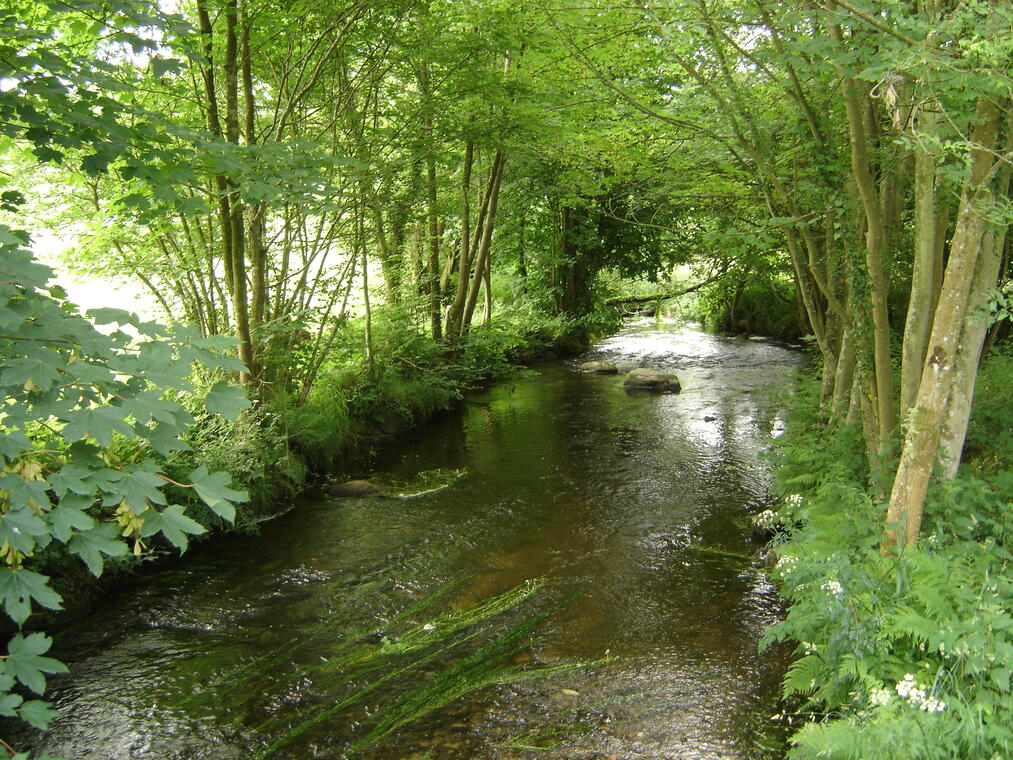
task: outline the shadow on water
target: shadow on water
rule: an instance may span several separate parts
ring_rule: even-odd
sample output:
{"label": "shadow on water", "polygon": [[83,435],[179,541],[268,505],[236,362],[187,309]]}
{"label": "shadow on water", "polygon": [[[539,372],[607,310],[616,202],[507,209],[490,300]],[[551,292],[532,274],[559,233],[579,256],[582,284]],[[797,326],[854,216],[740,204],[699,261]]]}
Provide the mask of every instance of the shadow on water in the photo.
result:
{"label": "shadow on water", "polygon": [[[512,655],[514,665],[548,666],[608,658],[594,667],[480,689],[416,722],[357,756],[369,758],[618,758],[777,758],[776,737],[766,728],[788,655],[782,650],[756,653],[762,629],[778,617],[777,595],[750,559],[748,516],[763,507],[770,473],[758,454],[784,426],[776,397],[788,387],[801,356],[773,343],[718,337],[688,329],[653,324],[633,326],[599,344],[588,358],[614,360],[622,371],[645,365],[678,372],[685,390],[679,395],[645,396],[624,392],[621,377],[579,375],[575,362],[550,365],[475,394],[384,458],[374,478],[405,483],[424,470],[464,469],[459,480],[411,498],[308,501],[251,537],[230,537],[196,549],[178,565],[112,596],[106,609],[61,634],[56,645],[73,675],[52,679],[52,698],[62,713],[49,733],[18,735],[19,744],[64,757],[145,760],[246,758],[292,726],[298,716],[360,688],[365,681],[335,683],[326,666],[349,641],[383,642],[403,609],[452,584],[427,615],[459,610],[540,577],[547,577],[541,608],[578,593],[580,598],[548,619],[530,649]],[[377,709],[437,675],[436,661],[318,725],[274,756],[286,758],[336,758],[375,724]],[[520,618],[509,611],[474,640],[479,647]]]}

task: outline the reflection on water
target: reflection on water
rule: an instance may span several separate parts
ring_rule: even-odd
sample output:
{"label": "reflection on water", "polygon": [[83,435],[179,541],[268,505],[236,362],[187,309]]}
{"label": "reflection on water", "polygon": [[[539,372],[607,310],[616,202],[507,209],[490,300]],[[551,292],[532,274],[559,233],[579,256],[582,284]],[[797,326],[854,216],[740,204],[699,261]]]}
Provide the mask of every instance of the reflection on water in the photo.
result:
{"label": "reflection on water", "polygon": [[[16,737],[22,745],[71,758],[152,760],[244,758],[271,735],[271,719],[326,698],[337,690],[314,669],[348,630],[380,629],[399,609],[455,579],[464,579],[454,604],[467,603],[545,574],[553,598],[582,595],[550,621],[531,655],[542,663],[611,657],[607,663],[564,678],[486,689],[431,715],[365,754],[372,758],[497,758],[755,758],[772,756],[759,748],[784,664],[784,653],[756,654],[761,629],[778,615],[775,592],[750,561],[748,515],[762,508],[769,476],[757,453],[784,427],[775,400],[799,362],[798,355],[771,343],[716,337],[688,329],[640,324],[606,340],[579,362],[553,364],[469,397],[460,410],[443,416],[377,469],[376,479],[405,480],[432,468],[464,468],[467,473],[450,487],[409,499],[314,501],[269,524],[258,537],[232,537],[198,549],[174,567],[116,595],[107,609],[63,634],[57,644],[74,675],[53,680],[52,696],[63,714],[49,734]],[[278,756],[290,758],[336,758],[388,695],[379,694],[373,703],[322,725]],[[677,371],[684,393],[659,396],[626,393],[619,378],[578,374],[576,364],[590,358],[615,361],[623,371],[642,365]]]}

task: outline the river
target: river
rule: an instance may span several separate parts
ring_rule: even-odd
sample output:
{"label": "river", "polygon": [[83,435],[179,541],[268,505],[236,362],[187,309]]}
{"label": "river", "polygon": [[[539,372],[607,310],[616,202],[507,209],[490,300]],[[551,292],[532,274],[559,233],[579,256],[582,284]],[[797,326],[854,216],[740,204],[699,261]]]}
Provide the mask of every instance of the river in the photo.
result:
{"label": "river", "polygon": [[[428,614],[467,605],[535,578],[545,579],[532,608],[578,595],[546,621],[528,648],[513,658],[521,666],[600,660],[585,669],[483,688],[405,727],[356,756],[376,760],[486,758],[744,760],[781,757],[777,732],[768,728],[788,654],[782,647],[759,655],[757,645],[764,628],[781,614],[776,593],[754,561],[748,517],[765,507],[771,469],[760,454],[784,427],[779,404],[802,355],[773,342],[715,336],[684,327],[651,322],[629,326],[576,361],[549,363],[476,392],[381,457],[367,475],[381,482],[411,481],[420,471],[455,469],[463,474],[450,485],[408,498],[306,499],[289,513],[263,525],[259,535],[224,537],[196,547],[183,558],[116,591],[96,613],[59,633],[55,652],[71,666],[72,675],[51,678],[51,698],[62,714],[49,732],[6,737],[18,746],[75,760],[218,760],[249,757],[291,726],[297,715],[332,702],[353,687],[325,666],[351,635],[366,646],[385,646],[397,612],[454,583]],[[379,711],[413,685],[411,673],[406,684],[395,678],[359,703],[319,724],[271,756],[281,758],[339,758],[374,722]],[[627,392],[620,377],[579,374],[575,367],[586,358],[615,361],[623,372],[638,365],[674,370],[685,388],[677,396]],[[525,614],[521,608],[491,620],[475,645]],[[436,678],[442,663],[436,661],[413,681]]]}

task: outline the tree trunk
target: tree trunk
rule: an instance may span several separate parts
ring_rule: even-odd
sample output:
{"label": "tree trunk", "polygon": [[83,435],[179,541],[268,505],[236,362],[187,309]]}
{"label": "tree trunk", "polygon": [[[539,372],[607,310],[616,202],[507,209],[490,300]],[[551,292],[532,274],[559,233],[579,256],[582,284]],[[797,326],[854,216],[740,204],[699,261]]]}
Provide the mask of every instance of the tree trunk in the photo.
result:
{"label": "tree trunk", "polygon": [[[242,204],[239,197],[238,187],[232,181],[228,181],[229,195],[229,227],[232,240],[232,291],[236,330],[239,341],[239,357],[251,373],[254,368],[254,361],[250,331],[245,258],[245,229]],[[238,0],[228,0],[225,11],[226,21],[226,47],[224,65],[226,83],[226,139],[233,144],[239,144],[239,48],[237,34]],[[240,383],[246,385],[251,379],[249,372],[241,372]]]}
{"label": "tree trunk", "polygon": [[929,346],[909,427],[906,434],[888,508],[883,549],[887,553],[896,546],[912,544],[919,533],[927,490],[933,466],[939,452],[946,407],[956,376],[957,355],[965,314],[979,305],[968,303],[973,277],[981,249],[985,222],[981,209],[991,201],[992,195],[987,183],[992,170],[1000,113],[998,105],[983,97],[976,107],[976,123],[972,131],[971,166],[963,187],[946,270],[929,340]]}
{"label": "tree trunk", "polygon": [[474,275],[471,280],[462,316],[459,334],[463,335],[468,329],[471,323],[478,295],[491,254],[491,240],[494,228],[500,188],[505,162],[505,157],[501,152],[497,152],[493,161],[492,174],[487,194],[487,207],[481,229],[482,235],[475,253]]}
{"label": "tree trunk", "polygon": [[[1006,245],[1008,227],[988,228],[984,234],[973,286],[969,298],[969,310],[965,319],[957,357],[955,377],[942,434],[942,475],[948,479],[955,476],[960,463],[970,417],[976,378],[989,328],[990,313],[985,307],[989,295],[996,286]],[[1011,165],[1006,161],[1000,170],[995,193],[1001,198],[1008,198],[1011,179]],[[1009,155],[1013,149],[1013,133],[1007,128],[1005,155]]]}
{"label": "tree trunk", "polygon": [[[890,332],[887,297],[887,284],[883,254],[885,232],[880,199],[873,178],[869,155],[865,108],[869,99],[864,85],[850,77],[844,77],[842,83],[850,134],[852,170],[865,213],[865,255],[871,289],[870,297],[873,320],[873,344],[876,409],[878,424],[878,446],[881,453],[885,451],[895,426],[890,349]],[[836,29],[835,38],[840,42],[840,30]]]}
{"label": "tree trunk", "polygon": [[[914,260],[911,286],[902,351],[901,386],[901,417],[905,420],[916,399],[931,323],[936,260],[935,155],[923,142],[915,150],[915,167]],[[936,118],[934,113],[925,111],[919,114],[919,127],[923,133],[931,136],[935,134]]]}
{"label": "tree trunk", "polygon": [[[433,131],[433,122],[430,110],[431,103],[425,102],[423,113],[423,128],[427,139],[426,144],[428,246],[428,258],[426,264],[426,276],[431,332],[431,336],[434,341],[442,341],[442,298],[440,290],[440,240],[437,201],[437,177],[434,151],[436,150]],[[425,101],[431,98],[428,63],[424,60],[420,63],[419,76],[420,94]]]}

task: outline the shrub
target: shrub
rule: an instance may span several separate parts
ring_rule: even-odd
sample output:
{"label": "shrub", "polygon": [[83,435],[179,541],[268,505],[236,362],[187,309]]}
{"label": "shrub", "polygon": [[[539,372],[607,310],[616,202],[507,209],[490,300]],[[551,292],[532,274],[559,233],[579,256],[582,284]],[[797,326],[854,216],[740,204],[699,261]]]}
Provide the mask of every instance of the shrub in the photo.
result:
{"label": "shrub", "polygon": [[[844,426],[827,429],[814,419],[811,392],[802,393],[789,430],[778,443],[776,487],[782,492],[781,519],[791,528],[775,539],[778,562],[773,574],[791,608],[784,621],[769,629],[764,641],[795,640],[799,656],[785,677],[784,692],[819,714],[795,734],[792,758],[895,758],[899,760],[931,760],[956,757],[989,760],[1013,755],[1010,681],[1013,658],[1013,584],[1009,576],[1009,543],[1013,522],[1008,506],[1013,493],[1013,473],[993,461],[988,477],[965,470],[959,478],[931,489],[922,541],[897,556],[884,557],[879,553],[885,507],[868,493],[859,433]],[[992,424],[988,379],[976,424]],[[992,371],[1003,373],[1008,366],[1004,357]],[[1010,386],[999,383],[1000,395]]]}

